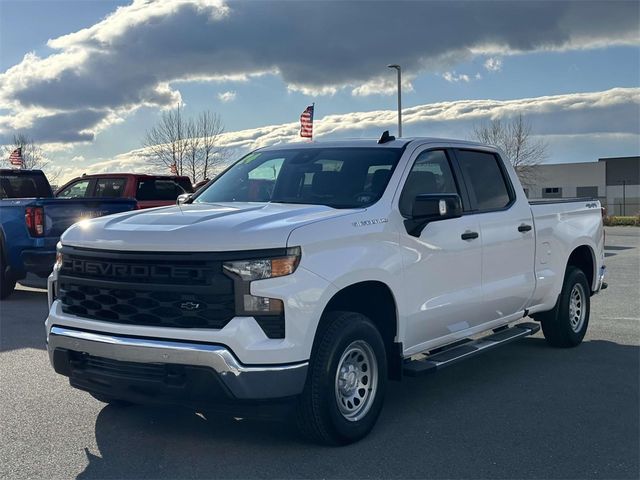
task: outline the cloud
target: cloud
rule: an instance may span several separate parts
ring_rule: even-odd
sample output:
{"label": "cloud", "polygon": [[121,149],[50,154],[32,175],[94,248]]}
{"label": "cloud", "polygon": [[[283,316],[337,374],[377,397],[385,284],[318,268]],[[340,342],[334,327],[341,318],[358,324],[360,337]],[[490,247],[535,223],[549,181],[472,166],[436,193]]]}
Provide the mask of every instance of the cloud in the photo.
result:
{"label": "cloud", "polygon": [[445,72],[442,76],[445,80],[451,83],[463,82],[467,83],[470,82],[471,78],[466,74],[457,74],[454,72]]}
{"label": "cloud", "polygon": [[236,99],[237,95],[235,91],[225,91],[227,92],[220,93],[217,95],[219,100],[224,103],[232,102]]}
{"label": "cloud", "polygon": [[[290,89],[314,95],[331,94],[348,87],[354,95],[390,94],[392,76],[384,66],[391,61],[401,64],[405,72],[415,75],[425,71],[448,71],[459,62],[477,55],[503,55],[531,51],[597,48],[613,45],[638,45],[640,35],[637,26],[639,7],[637,2],[463,2],[331,2],[224,2],[220,0],[198,0],[164,1],[136,0],[92,26],[48,41],[52,53],[43,57],[30,53],[0,76],[0,108],[10,112],[0,119],[0,130],[27,129],[51,142],[89,142],[102,130],[142,106],[166,108],[181,101],[176,82],[198,80],[219,81],[250,78],[270,73],[279,75]],[[432,21],[428,19],[455,19],[455,35],[447,21]],[[64,129],[58,129],[56,119],[64,119]]]}
{"label": "cloud", "polygon": [[[568,94],[509,100],[466,100],[432,103],[403,109],[403,129],[407,136],[430,136],[467,138],[474,124],[497,118],[513,117],[521,113],[531,121],[534,135],[555,138],[568,138],[579,145],[586,139],[598,139],[635,138],[637,143],[640,139],[640,119],[637,114],[640,104],[640,88],[617,88],[606,91]],[[314,139],[343,138],[350,137],[377,138],[383,130],[389,129],[392,133],[396,129],[397,113],[394,109],[324,116],[314,122]],[[234,150],[236,156],[257,148],[284,143],[300,141],[298,121],[238,131],[222,133],[219,146]],[[84,173],[102,173],[118,171],[153,172],[153,167],[146,162],[144,149],[137,149],[120,155],[110,160],[102,160],[91,165],[67,167],[63,173],[64,179]]]}
{"label": "cloud", "polygon": [[484,63],[484,67],[487,71],[494,72],[500,71],[502,68],[502,61],[500,58],[494,57],[489,57]]}

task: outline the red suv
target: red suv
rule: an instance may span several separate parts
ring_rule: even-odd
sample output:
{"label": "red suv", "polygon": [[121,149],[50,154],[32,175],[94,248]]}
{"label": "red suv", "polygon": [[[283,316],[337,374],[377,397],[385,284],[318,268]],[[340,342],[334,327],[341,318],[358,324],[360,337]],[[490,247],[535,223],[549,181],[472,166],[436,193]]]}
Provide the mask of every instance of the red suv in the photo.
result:
{"label": "red suv", "polygon": [[176,176],[133,174],[106,174],[84,175],[69,182],[56,191],[55,196],[59,198],[135,198],[137,202],[137,208],[141,209],[175,204],[177,196],[184,193],[193,193],[193,188],[189,178],[185,176]]}

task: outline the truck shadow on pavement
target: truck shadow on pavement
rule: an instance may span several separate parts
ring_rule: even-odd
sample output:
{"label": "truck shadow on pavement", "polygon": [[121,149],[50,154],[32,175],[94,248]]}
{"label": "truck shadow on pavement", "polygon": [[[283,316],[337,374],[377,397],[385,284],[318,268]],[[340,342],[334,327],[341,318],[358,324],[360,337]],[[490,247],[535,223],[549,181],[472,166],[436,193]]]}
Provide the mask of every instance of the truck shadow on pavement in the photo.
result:
{"label": "truck shadow on pavement", "polygon": [[95,431],[98,453],[87,450],[88,466],[77,478],[367,478],[490,478],[637,478],[639,442],[639,347],[603,341],[588,341],[574,349],[552,349],[540,338],[528,338],[427,377],[406,379],[401,383],[390,382],[384,410],[372,435],[354,445],[341,448],[319,447],[300,439],[292,423],[241,421],[204,417],[182,409],[133,407],[126,408],[104,407],[96,420]]}

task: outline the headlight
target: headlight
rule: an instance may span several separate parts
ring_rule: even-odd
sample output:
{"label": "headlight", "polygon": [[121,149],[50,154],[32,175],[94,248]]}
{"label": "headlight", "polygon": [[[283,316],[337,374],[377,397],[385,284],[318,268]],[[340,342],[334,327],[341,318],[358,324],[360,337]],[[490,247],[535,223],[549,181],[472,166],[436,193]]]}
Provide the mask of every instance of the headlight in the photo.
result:
{"label": "headlight", "polygon": [[251,281],[285,276],[294,273],[300,261],[301,253],[300,247],[288,248],[284,255],[267,258],[260,258],[248,260],[229,261],[223,263],[223,269],[234,277],[236,294],[236,311],[238,315],[261,316],[282,316],[284,312],[284,305],[282,299],[255,296],[250,293]]}
{"label": "headlight", "polygon": [[295,272],[300,260],[300,247],[288,249],[288,255],[279,257],[260,259],[235,261],[223,262],[223,269],[238,276],[245,281],[250,281],[277,277],[289,275]]}

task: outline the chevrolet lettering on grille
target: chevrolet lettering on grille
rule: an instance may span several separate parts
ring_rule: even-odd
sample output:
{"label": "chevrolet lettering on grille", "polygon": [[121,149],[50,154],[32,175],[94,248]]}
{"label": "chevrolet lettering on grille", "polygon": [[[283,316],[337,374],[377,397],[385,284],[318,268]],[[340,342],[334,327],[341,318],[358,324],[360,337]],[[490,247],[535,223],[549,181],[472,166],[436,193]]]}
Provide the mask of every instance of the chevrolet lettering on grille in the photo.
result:
{"label": "chevrolet lettering on grille", "polygon": [[140,279],[157,279],[198,280],[204,278],[208,269],[196,267],[169,266],[157,265],[144,265],[128,264],[94,261],[78,259],[72,259],[64,262],[63,270],[74,274],[107,277],[128,277]]}

